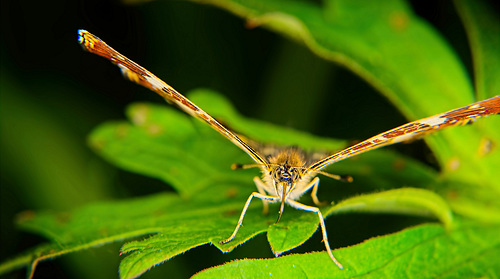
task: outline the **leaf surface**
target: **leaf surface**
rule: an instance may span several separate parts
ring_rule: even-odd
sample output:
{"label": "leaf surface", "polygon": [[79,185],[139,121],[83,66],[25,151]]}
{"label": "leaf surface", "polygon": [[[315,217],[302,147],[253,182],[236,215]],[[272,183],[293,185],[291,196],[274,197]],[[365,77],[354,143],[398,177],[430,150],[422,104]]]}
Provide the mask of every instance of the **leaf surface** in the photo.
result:
{"label": "leaf surface", "polygon": [[256,274],[273,276],[273,278],[350,278],[354,277],[371,278],[391,278],[403,276],[409,278],[437,278],[480,277],[487,274],[493,277],[498,276],[499,268],[495,260],[500,254],[500,238],[498,232],[498,225],[481,226],[474,224],[463,224],[453,230],[448,232],[438,225],[427,224],[411,228],[389,235],[373,238],[353,247],[339,249],[334,251],[336,258],[344,264],[344,270],[338,269],[331,261],[325,252],[289,255],[273,259],[248,259],[235,261],[219,266],[207,269],[197,274],[192,278],[254,278]]}
{"label": "leaf surface", "polygon": [[[170,107],[144,104],[137,104],[130,107],[128,114],[132,122],[117,122],[105,123],[95,130],[90,138],[91,145],[108,160],[128,170],[168,181],[179,193],[167,193],[121,201],[102,202],[68,212],[42,212],[26,214],[19,219],[21,228],[43,235],[58,245],[56,251],[51,248],[43,251],[45,258],[124,239],[143,237],[123,246],[121,254],[125,255],[120,266],[120,273],[123,278],[134,278],[156,265],[175,256],[198,246],[210,243],[226,253],[260,233],[268,231],[268,239],[273,253],[280,254],[304,243],[316,232],[319,221],[317,215],[289,208],[279,223],[274,225],[277,207],[271,206],[271,214],[263,217],[261,201],[254,201],[247,212],[243,226],[234,240],[226,245],[219,245],[220,241],[231,235],[245,200],[255,188],[251,178],[259,173],[251,171],[233,171],[228,166],[233,162],[248,162],[246,155],[209,128]],[[349,198],[338,204],[321,208],[325,215],[353,212],[381,212],[402,213],[439,219],[448,226],[451,220],[450,209],[441,198],[428,190],[408,188],[402,188],[375,194],[360,195]],[[415,187],[423,187],[434,182],[436,173],[421,164],[387,151],[376,151],[354,160],[348,160],[338,171],[349,173],[359,173],[359,181],[346,186],[366,187],[375,182],[383,188],[405,181]],[[322,139],[302,133],[265,124],[259,129],[258,121],[244,119],[233,114],[236,119],[265,133],[288,134],[287,141],[319,143],[325,149],[343,144],[332,140]],[[201,90],[189,95],[193,101],[204,104],[208,109],[216,108],[230,116],[234,111],[223,109],[228,103],[221,97],[213,92]],[[327,198],[340,199],[334,188],[323,187],[321,191]],[[391,170],[399,162],[405,162],[403,166]],[[304,203],[311,204],[310,197],[304,197]],[[208,143],[212,148],[206,149]]]}

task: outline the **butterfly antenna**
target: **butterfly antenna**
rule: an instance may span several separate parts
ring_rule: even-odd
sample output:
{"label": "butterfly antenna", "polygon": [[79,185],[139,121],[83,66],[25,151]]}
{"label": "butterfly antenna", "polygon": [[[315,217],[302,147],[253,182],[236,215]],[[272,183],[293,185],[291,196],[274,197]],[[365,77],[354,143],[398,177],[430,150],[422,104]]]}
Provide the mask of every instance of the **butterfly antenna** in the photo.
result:
{"label": "butterfly antenna", "polygon": [[315,171],[316,173],[321,174],[330,178],[341,181],[346,182],[352,182],[353,180],[352,176],[348,175],[340,175],[332,174],[327,172],[321,171]]}
{"label": "butterfly antenna", "polygon": [[264,164],[239,164],[235,163],[231,165],[231,169],[235,170],[240,169],[248,169],[262,166]]}

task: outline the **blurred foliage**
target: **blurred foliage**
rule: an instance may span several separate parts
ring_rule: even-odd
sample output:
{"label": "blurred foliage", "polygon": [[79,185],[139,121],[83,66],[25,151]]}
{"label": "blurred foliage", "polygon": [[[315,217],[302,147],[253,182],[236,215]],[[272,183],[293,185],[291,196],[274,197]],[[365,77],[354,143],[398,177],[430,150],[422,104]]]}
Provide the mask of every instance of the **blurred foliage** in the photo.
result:
{"label": "blurred foliage", "polygon": [[[461,77],[448,81],[439,79],[451,69],[439,62],[446,57],[420,49],[436,67],[444,66],[443,71],[425,72],[432,69],[413,67],[432,78],[420,78],[417,86],[427,86],[425,90],[416,88],[412,99],[394,99],[400,95],[388,96],[395,107],[359,78],[315,56],[306,48],[260,28],[246,29],[244,21],[216,8],[184,2],[159,1],[137,6],[122,5],[110,2],[58,1],[51,3],[31,1],[29,10],[16,1],[3,1],[1,5],[0,90],[1,243],[2,249],[0,261],[4,262],[17,253],[44,241],[15,229],[12,222],[16,213],[25,211],[21,216],[25,221],[38,214],[25,210],[64,212],[75,212],[85,204],[120,200],[169,190],[162,182],[115,169],[93,154],[84,140],[93,127],[107,119],[122,118],[123,106],[135,100],[152,100],[160,102],[157,97],[123,80],[115,68],[98,58],[82,52],[76,41],[76,29],[85,27],[183,92],[202,86],[221,92],[245,115],[329,137],[359,140],[404,122],[400,109],[411,118],[427,115],[462,105],[473,99],[471,81],[473,76],[479,98],[498,94],[498,29],[498,13],[473,1],[459,1],[456,8],[447,1],[424,5],[415,0],[412,7],[393,1],[404,11],[402,19],[425,17],[418,21],[431,31],[458,66]],[[485,212],[491,213],[490,222],[496,218],[495,211],[484,211],[484,198],[495,198],[488,176],[473,174],[474,166],[498,164],[498,156],[486,163],[467,159],[470,171],[449,175],[436,190],[452,204],[454,211],[477,217]],[[173,259],[147,273],[143,277],[164,277],[163,271],[172,276],[187,277],[202,269],[242,257],[272,257],[264,238],[258,237],[229,254],[222,254],[213,247],[198,248]],[[387,234],[424,221],[418,218],[359,214],[354,216],[329,218],[329,236],[334,247],[353,245],[374,236]],[[107,278],[116,276],[118,246],[113,244],[59,258],[55,263],[43,262],[34,275],[50,274],[56,277]],[[422,175],[408,181],[388,171],[366,171],[369,160],[377,160],[375,155],[366,155],[364,168],[351,168],[357,161],[336,165],[334,170],[355,175],[356,183],[339,187],[323,178],[320,196],[326,200],[336,200],[375,189],[417,185]],[[259,12],[268,12],[274,0],[252,9],[248,15],[239,5],[223,5],[234,1],[215,1],[217,5],[251,20],[246,21],[247,26],[263,25],[303,41],[292,29],[277,28],[291,22],[279,16],[260,17]],[[457,239],[491,239],[491,246],[496,243],[489,233],[492,228],[464,222],[465,235],[458,231]],[[337,60],[362,76],[385,95],[393,85],[392,77],[382,73],[388,84],[373,83],[368,76],[374,72]],[[416,144],[396,149],[429,163],[425,145]],[[440,227],[424,225],[374,241],[384,241],[425,230],[439,234]],[[466,127],[444,133],[443,138],[469,139],[477,129]],[[352,11],[343,15],[325,13],[325,19],[343,18],[348,19],[338,23],[345,26],[374,17],[364,16],[350,18]],[[465,274],[480,276],[476,268],[488,268],[490,261],[476,256],[477,261],[461,269]],[[325,249],[315,237],[293,252],[307,252]],[[440,163],[444,161],[436,151],[449,145],[436,136],[430,146]],[[483,197],[470,189],[475,178],[487,181]],[[350,41],[360,35],[346,28],[333,42]],[[386,45],[388,54],[397,54],[399,40],[397,36]],[[337,11],[339,1],[322,1],[326,11]],[[455,97],[439,100],[438,83]],[[458,150],[468,152],[459,144],[450,144],[446,159]],[[351,42],[369,56],[371,52],[358,39]],[[365,14],[382,7],[349,8]],[[57,251],[61,246],[42,246],[38,251]],[[494,117],[487,120],[489,124],[477,123],[480,129],[498,122]],[[288,210],[285,216],[300,218],[303,214]],[[350,262],[357,259],[352,252],[341,256]],[[245,198],[241,198],[233,203],[239,212]],[[427,42],[418,33],[408,40]],[[265,221],[256,205],[255,220]],[[397,70],[411,79],[414,71]],[[486,253],[493,258],[498,252],[497,248]],[[310,12],[305,8],[286,12]],[[295,256],[274,261],[293,261]],[[368,45],[377,50],[379,46],[371,41]],[[311,257],[322,257],[325,253],[313,253]],[[469,45],[474,59],[472,64],[468,49]],[[471,45],[466,42],[463,24]],[[360,26],[361,36],[368,29]],[[426,92],[435,87],[438,93]],[[485,244],[479,241],[476,248]],[[407,43],[406,51],[413,45]],[[260,1],[248,1],[249,5]],[[358,245],[352,249],[364,249]],[[405,160],[403,164],[414,164]]]}

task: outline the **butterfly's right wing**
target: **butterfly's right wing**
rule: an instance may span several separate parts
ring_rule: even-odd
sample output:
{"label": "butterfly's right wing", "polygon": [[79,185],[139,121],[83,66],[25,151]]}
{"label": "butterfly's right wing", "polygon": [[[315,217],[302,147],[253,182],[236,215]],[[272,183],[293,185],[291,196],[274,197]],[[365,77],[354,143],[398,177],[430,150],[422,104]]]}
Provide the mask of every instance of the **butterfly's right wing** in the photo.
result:
{"label": "butterfly's right wing", "polygon": [[478,118],[493,114],[500,114],[500,95],[460,108],[408,123],[393,129],[377,135],[359,143],[340,151],[329,156],[310,165],[308,169],[312,171],[317,171],[331,164],[348,158],[377,148],[422,137],[429,133],[446,128],[446,127],[466,124]]}
{"label": "butterfly's right wing", "polygon": [[218,132],[224,136],[244,151],[258,164],[267,165],[265,160],[251,147],[246,142],[216,120],[170,86],[147,70],[118,52],[109,46],[103,41],[96,36],[83,29],[78,30],[79,36],[79,42],[85,50],[103,57],[109,60],[120,68],[124,76],[130,80],[139,84],[155,92],[171,103],[173,103],[190,115],[202,120]]}

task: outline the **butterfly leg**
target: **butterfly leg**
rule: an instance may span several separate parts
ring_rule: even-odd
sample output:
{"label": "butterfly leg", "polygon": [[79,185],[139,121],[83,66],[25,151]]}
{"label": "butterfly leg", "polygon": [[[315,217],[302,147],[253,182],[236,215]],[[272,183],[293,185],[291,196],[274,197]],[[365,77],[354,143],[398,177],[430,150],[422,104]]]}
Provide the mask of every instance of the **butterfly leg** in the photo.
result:
{"label": "butterfly leg", "polygon": [[279,197],[274,197],[261,194],[262,193],[253,192],[249,197],[243,209],[241,214],[237,225],[234,231],[231,236],[227,239],[219,242],[221,244],[225,244],[233,240],[242,224],[244,217],[252,199],[255,197],[268,202],[274,203],[279,201]]}
{"label": "butterfly leg", "polygon": [[312,186],[311,198],[312,197],[314,204],[318,206],[324,205],[327,203],[325,202],[320,202],[317,196],[317,192],[319,187],[319,181],[320,181],[318,177],[315,177],[309,184],[303,192],[303,193],[307,192]]}
{"label": "butterfly leg", "polygon": [[318,206],[325,205],[326,203],[325,201],[321,202],[319,200],[317,196],[317,192],[319,187],[319,178],[317,177],[316,176],[310,184],[312,184],[312,185],[308,187],[312,187],[311,197],[312,197],[314,204]]}
{"label": "butterfly leg", "polygon": [[333,254],[329,245],[328,238],[323,216],[320,211],[319,208],[305,205],[292,200],[287,200],[287,203],[291,206],[297,209],[312,212],[317,213],[320,221],[320,226],[322,231],[323,237],[323,241],[325,245],[327,252],[330,257],[334,262],[340,269],[343,269],[343,267],[336,259],[333,255]]}
{"label": "butterfly leg", "polygon": [[[257,188],[259,193],[263,195],[267,195],[270,191],[266,183],[265,183],[258,177],[254,177],[254,179],[253,180]],[[263,205],[263,214],[266,215],[268,214],[269,210],[269,204],[268,200],[264,199],[262,199]]]}
{"label": "butterfly leg", "polygon": [[325,204],[325,202],[320,202],[317,196],[317,193],[319,185],[320,180],[319,177],[315,177],[308,185],[299,191],[301,192],[297,195],[300,196],[301,196],[312,188],[311,196],[315,205],[320,206]]}

